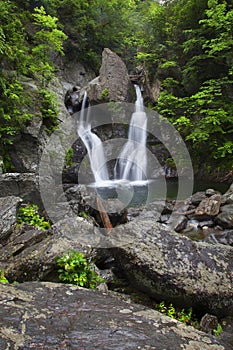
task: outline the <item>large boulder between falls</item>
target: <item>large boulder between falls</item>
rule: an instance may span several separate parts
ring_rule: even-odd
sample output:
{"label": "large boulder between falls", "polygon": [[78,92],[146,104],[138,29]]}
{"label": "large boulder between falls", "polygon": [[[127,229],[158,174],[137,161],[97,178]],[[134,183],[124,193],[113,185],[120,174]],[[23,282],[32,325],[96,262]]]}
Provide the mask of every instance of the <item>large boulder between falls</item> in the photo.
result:
{"label": "large boulder between falls", "polygon": [[130,102],[132,99],[132,84],[129,77],[126,65],[125,64],[118,55],[107,48],[104,48],[102,55],[102,64],[99,72],[99,76],[90,82],[86,88],[89,100],[93,104],[97,103],[110,101],[125,102]]}
{"label": "large boulder between falls", "polygon": [[210,312],[219,316],[233,314],[233,292],[232,287],[233,255],[233,248],[229,246],[218,245],[211,245],[206,243],[193,241],[152,220],[140,219],[115,228],[112,235],[120,238],[118,242],[119,246],[112,249],[113,255],[128,278],[134,287],[139,289],[155,298],[159,298],[186,306],[191,306],[200,311],[204,308]]}
{"label": "large boulder between falls", "polygon": [[82,289],[74,286],[48,283],[24,283],[20,285],[0,285],[0,349],[46,349],[109,350],[152,349],[156,350],[171,349],[183,349],[222,350],[227,349],[219,340],[202,332],[186,326],[155,311],[139,305],[130,304],[122,301],[115,297],[92,290]]}

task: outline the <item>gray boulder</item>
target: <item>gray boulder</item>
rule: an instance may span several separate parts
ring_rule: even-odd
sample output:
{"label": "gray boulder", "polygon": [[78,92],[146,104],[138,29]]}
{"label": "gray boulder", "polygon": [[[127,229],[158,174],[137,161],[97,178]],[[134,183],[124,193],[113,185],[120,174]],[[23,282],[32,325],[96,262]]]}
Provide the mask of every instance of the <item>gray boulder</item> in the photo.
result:
{"label": "gray boulder", "polygon": [[31,173],[6,173],[1,175],[0,176],[0,197],[11,196],[17,196],[21,198],[26,202],[31,202],[41,206],[41,200],[39,191],[38,178],[37,174]]}
{"label": "gray boulder", "polygon": [[103,102],[113,101],[122,102],[130,102],[132,97],[132,84],[129,77],[127,69],[125,64],[118,55],[107,48],[104,48],[102,55],[102,64],[99,72],[99,76],[90,82],[86,88],[89,100],[93,104]]}
{"label": "gray boulder", "polygon": [[119,350],[152,349],[156,350],[171,349],[177,349],[227,350],[227,345],[225,346],[217,339],[200,331],[196,330],[192,327],[188,327],[155,311],[142,306],[124,302],[115,297],[96,291],[79,288],[74,286],[49,283],[41,283],[35,282],[16,285],[6,285],[0,284],[0,349],[52,349]]}
{"label": "gray boulder", "polygon": [[209,312],[219,315],[233,313],[233,292],[231,288],[232,280],[231,274],[233,267],[233,250],[230,246],[216,245],[211,245],[201,242],[195,242],[174,232],[164,225],[159,224],[152,220],[144,220],[137,219],[119,227],[115,228],[113,233],[114,237],[119,237],[118,247],[113,248],[114,256],[127,277],[134,287],[145,292],[155,298],[162,298],[186,306],[192,306],[196,309],[200,309],[204,308]]}
{"label": "gray boulder", "polygon": [[0,198],[0,244],[4,240],[11,234],[12,230],[16,223],[17,219],[17,213],[19,204],[22,202],[22,199],[18,197],[13,196],[10,196],[6,197]]}
{"label": "gray boulder", "polygon": [[17,229],[13,232],[8,240],[0,249],[0,267],[4,269],[6,277],[11,281],[15,281],[20,282],[36,280],[43,280],[47,279],[49,275],[54,273],[57,269],[55,258],[62,255],[70,249],[74,249],[78,251],[82,251],[86,254],[90,253],[91,248],[88,244],[88,235],[92,233],[94,230],[93,224],[80,217],[73,219],[68,219],[58,222],[54,227],[49,230],[44,231],[33,226],[25,225]]}

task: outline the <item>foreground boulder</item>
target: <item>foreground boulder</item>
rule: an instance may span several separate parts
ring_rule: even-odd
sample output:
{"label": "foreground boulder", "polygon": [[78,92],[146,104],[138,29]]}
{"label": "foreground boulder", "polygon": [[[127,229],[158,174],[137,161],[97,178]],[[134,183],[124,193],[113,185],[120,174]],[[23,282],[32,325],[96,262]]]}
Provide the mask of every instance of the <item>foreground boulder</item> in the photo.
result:
{"label": "foreground boulder", "polygon": [[193,241],[176,233],[167,227],[157,223],[154,220],[144,219],[138,219],[118,227],[114,229],[113,235],[119,238],[119,246],[112,249],[113,254],[125,274],[134,287],[143,291],[155,298],[159,298],[186,306],[191,306],[200,311],[204,309],[218,316],[233,314],[233,299],[232,282],[233,260],[233,250],[231,246],[215,245],[210,245],[206,243]]}
{"label": "foreground boulder", "polygon": [[196,330],[192,327],[188,327],[155,311],[142,306],[131,304],[121,301],[117,298],[96,291],[84,289],[69,285],[33,282],[14,286],[0,284],[0,300],[1,304],[0,315],[0,349],[79,349],[92,350],[96,349],[105,350],[153,349],[157,350],[168,349],[183,349],[222,350],[227,349],[218,339]]}

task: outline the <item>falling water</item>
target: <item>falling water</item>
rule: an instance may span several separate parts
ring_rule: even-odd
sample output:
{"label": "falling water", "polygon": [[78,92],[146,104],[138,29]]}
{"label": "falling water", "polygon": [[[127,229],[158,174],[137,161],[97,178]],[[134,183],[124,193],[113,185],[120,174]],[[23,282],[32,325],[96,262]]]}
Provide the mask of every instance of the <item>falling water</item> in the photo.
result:
{"label": "falling water", "polygon": [[135,104],[135,111],[132,115],[130,125],[128,136],[128,140],[122,149],[118,158],[115,166],[114,173],[115,178],[132,181],[140,181],[146,179],[147,159],[146,146],[147,130],[147,117],[144,111],[143,100],[140,88],[137,84],[135,87],[137,98]]}
{"label": "falling water", "polygon": [[[132,115],[128,135],[128,140],[122,149],[116,163],[114,170],[114,180],[141,181],[146,179],[147,159],[146,149],[147,127],[147,117],[144,108],[142,94],[139,86],[135,85],[136,94],[137,98],[135,104],[135,111]],[[106,164],[106,160],[102,143],[98,136],[91,131],[91,125],[89,116],[90,108],[85,109],[87,100],[87,93],[85,92],[82,104],[80,119],[78,126],[78,134],[82,140],[86,147],[90,161],[91,168],[94,175],[95,181],[96,183],[100,183],[106,181],[110,183],[108,170]]]}
{"label": "falling water", "polygon": [[[91,125],[89,119],[89,111],[90,111],[89,107],[85,110],[87,99],[87,94],[85,91],[82,105],[80,119],[78,126],[78,131],[77,129],[78,134],[82,140],[87,150],[90,161],[91,168],[95,179],[95,182],[99,182],[109,180],[109,176],[104,153],[103,145],[101,141],[98,136],[91,131]],[[87,117],[85,121],[85,112],[87,112]]]}

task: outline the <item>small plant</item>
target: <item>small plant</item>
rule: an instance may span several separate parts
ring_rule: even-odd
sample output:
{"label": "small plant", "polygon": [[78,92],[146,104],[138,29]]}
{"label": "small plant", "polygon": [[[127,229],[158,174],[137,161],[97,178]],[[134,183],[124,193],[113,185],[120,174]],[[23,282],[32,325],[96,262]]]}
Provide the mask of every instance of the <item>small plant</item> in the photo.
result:
{"label": "small plant", "polygon": [[185,324],[191,324],[192,318],[192,308],[191,308],[186,311],[184,309],[178,310],[177,311],[171,302],[169,305],[170,306],[166,306],[164,301],[161,302],[161,303],[157,305],[157,310],[162,313],[172,318],[176,319],[181,322]]}
{"label": "small plant", "polygon": [[79,286],[88,288],[93,289],[100,283],[104,281],[94,270],[94,265],[88,262],[83,253],[73,250],[71,250],[61,257],[56,258],[57,265],[59,266],[59,278],[61,282],[67,283],[74,284]]}
{"label": "small plant", "polygon": [[41,228],[43,230],[49,229],[50,227],[50,223],[43,218],[45,217],[40,216],[38,211],[39,209],[37,205],[32,204],[28,204],[24,207],[19,208],[18,216],[17,221],[20,226],[23,222],[24,223]]}
{"label": "small plant", "polygon": [[0,269],[0,282],[3,283],[9,283],[9,282],[5,276],[5,271],[2,269]]}
{"label": "small plant", "polygon": [[222,324],[218,323],[217,328],[213,330],[214,336],[219,337],[223,330],[221,325]]}
{"label": "small plant", "polygon": [[65,160],[66,167],[67,166],[72,166],[74,164],[72,160],[74,153],[73,149],[72,148],[68,148],[64,151],[66,151]]}
{"label": "small plant", "polygon": [[107,88],[104,88],[101,93],[102,98],[107,98],[109,96],[109,92]]}
{"label": "small plant", "polygon": [[79,218],[80,217],[84,217],[82,218],[88,219],[89,217],[89,216],[86,212],[82,211],[78,213]]}

